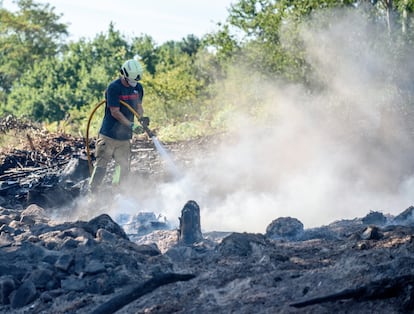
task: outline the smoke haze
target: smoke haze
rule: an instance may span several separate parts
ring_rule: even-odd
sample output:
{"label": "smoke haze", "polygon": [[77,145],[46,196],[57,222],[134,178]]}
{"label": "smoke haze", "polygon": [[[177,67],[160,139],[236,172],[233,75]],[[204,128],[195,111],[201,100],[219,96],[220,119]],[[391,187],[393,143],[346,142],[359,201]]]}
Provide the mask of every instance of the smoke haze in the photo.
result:
{"label": "smoke haze", "polygon": [[[203,231],[215,230],[264,233],[273,219],[289,216],[299,219],[308,228],[330,223],[335,220],[362,217],[372,211],[396,214],[411,206],[414,186],[412,148],[412,132],[409,128],[410,113],[407,109],[406,94],[396,83],[395,76],[406,71],[408,65],[394,63],[389,43],[357,13],[329,12],[335,22],[324,28],[312,22],[303,27],[301,34],[306,47],[308,61],[315,70],[315,81],[320,82],[320,92],[311,94],[302,86],[263,81],[253,76],[241,76],[237,73],[222,84],[223,89],[218,98],[225,104],[230,104],[233,109],[227,121],[232,133],[222,139],[220,144],[210,148],[208,154],[194,156],[194,165],[190,168],[179,165],[183,175],[179,180],[154,186],[146,193],[136,194],[136,203],[141,209],[163,214],[173,223],[177,222],[184,204],[191,199],[197,202],[201,209],[201,223]],[[254,119],[248,114],[251,96],[261,101],[260,117]],[[250,78],[241,82],[240,77]]]}
{"label": "smoke haze", "polygon": [[[302,86],[291,86],[265,82],[246,82],[234,91],[230,89],[224,90],[228,101],[237,100],[234,106],[244,108],[250,104],[238,95],[247,95],[246,85],[262,99],[265,124],[256,122],[239,112],[233,115],[231,128],[238,131],[223,141],[221,147],[216,147],[210,157],[200,160],[196,169],[192,170],[193,193],[192,197],[198,201],[202,209],[202,226],[207,229],[265,232],[266,226],[274,219],[285,216],[297,217],[307,227],[318,226],[339,219],[350,219],[363,216],[376,209],[385,213],[397,214],[412,204],[413,186],[412,133],[408,126],[406,105],[400,86],[396,86],[394,76],[405,72],[409,65],[395,63],[387,37],[380,33],[362,17],[357,12],[327,12],[335,21],[329,28],[319,27],[314,21],[304,26],[301,34],[306,46],[307,60],[315,70],[315,77],[323,84],[320,93],[310,95]],[[320,15],[315,20],[322,20]]]}

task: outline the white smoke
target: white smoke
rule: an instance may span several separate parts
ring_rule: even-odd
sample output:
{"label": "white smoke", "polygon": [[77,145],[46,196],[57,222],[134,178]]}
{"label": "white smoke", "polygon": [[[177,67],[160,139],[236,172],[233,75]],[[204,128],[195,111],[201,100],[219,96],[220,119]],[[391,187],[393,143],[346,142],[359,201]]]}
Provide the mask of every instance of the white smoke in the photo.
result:
{"label": "white smoke", "polygon": [[[321,85],[320,92],[310,94],[305,87],[264,81],[237,72],[221,85],[223,89],[217,98],[225,106],[236,108],[228,122],[232,132],[222,138],[221,144],[210,147],[208,153],[194,155],[192,166],[179,165],[182,176],[179,180],[148,186],[144,181],[136,183],[137,187],[129,197],[140,211],[153,211],[165,215],[171,223],[177,223],[182,208],[188,200],[194,200],[200,205],[202,231],[215,230],[264,233],[273,219],[289,216],[297,218],[308,228],[329,223],[335,220],[362,217],[371,211],[397,214],[412,204],[414,192],[414,164],[411,160],[412,133],[405,125],[407,112],[400,108],[403,103],[399,88],[393,85],[389,45],[365,19],[355,13],[329,12],[335,20],[321,28],[315,23],[307,24],[301,32],[309,62],[315,70],[315,77]],[[249,115],[252,97],[261,101],[256,118]],[[393,71],[403,70],[403,66]]]}
{"label": "white smoke", "polygon": [[[302,221],[306,227],[320,226],[338,219],[350,219],[363,216],[373,210],[397,214],[412,204],[413,186],[413,164],[411,160],[412,134],[403,122],[404,116],[408,113],[398,107],[402,102],[398,87],[393,85],[389,42],[382,36],[359,14],[342,11],[332,15],[335,21],[330,28],[312,28],[312,23],[303,28],[302,35],[307,51],[308,60],[315,69],[315,76],[323,85],[319,93],[309,94],[304,87],[260,81],[237,84],[225,83],[222,98],[241,108],[231,121],[234,132],[223,138],[220,147],[213,147],[210,156],[200,156],[195,168],[186,170],[192,193],[184,193],[176,205],[179,210],[186,199],[195,199],[201,206],[203,228],[207,230],[223,230],[257,232],[265,232],[266,226],[274,219],[285,216],[295,217]],[[254,119],[244,113],[249,105],[248,99],[243,100],[241,95],[256,94],[263,101],[262,118]]]}

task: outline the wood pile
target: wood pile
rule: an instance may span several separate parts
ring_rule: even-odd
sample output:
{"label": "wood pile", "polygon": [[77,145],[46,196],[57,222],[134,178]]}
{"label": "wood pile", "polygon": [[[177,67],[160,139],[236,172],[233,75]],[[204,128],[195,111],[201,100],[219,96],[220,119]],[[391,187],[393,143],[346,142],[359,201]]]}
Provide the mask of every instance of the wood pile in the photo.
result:
{"label": "wood pile", "polygon": [[40,127],[23,120],[19,120],[11,116],[0,120],[0,134],[4,135],[14,136],[14,140],[19,143],[5,143],[3,147],[0,147],[0,180],[9,179],[13,179],[15,173],[31,171],[35,171],[39,169],[60,167],[68,162],[70,158],[83,155],[85,154],[84,138],[78,138],[65,134],[56,134],[48,132]]}
{"label": "wood pile", "polygon": [[76,138],[70,135],[60,133],[58,134],[49,132],[34,124],[8,115],[7,117],[0,119],[0,134],[3,139],[0,149],[0,206],[21,204],[24,208],[29,200],[29,191],[34,195],[38,191],[42,191],[53,188],[58,184],[61,173],[73,158],[86,159],[85,146],[83,138]]}
{"label": "wood pile", "polygon": [[[85,138],[77,137],[63,133],[55,133],[49,132],[39,125],[11,116],[0,118],[0,206],[19,207],[23,208],[34,202],[41,206],[46,207],[54,206],[54,202],[44,200],[46,196],[41,194],[68,194],[71,198],[79,192],[79,187],[75,186],[75,192],[73,186],[81,180],[89,176],[89,167],[85,144]],[[131,172],[138,176],[157,181],[168,180],[170,175],[162,157],[159,153],[150,139],[137,136],[132,140]],[[205,156],[211,153],[207,147],[220,143],[220,136],[212,136],[168,144],[163,144],[177,165],[189,167],[193,160],[193,155],[197,151]],[[83,175],[76,177],[77,181],[70,185],[62,184],[62,175],[71,167],[74,160],[81,164]],[[95,138],[91,138],[89,142],[91,151],[91,161],[94,161]],[[110,163],[108,167],[108,179],[113,170],[114,164]],[[177,164],[179,159],[181,165]],[[61,199],[56,201],[62,203]]]}

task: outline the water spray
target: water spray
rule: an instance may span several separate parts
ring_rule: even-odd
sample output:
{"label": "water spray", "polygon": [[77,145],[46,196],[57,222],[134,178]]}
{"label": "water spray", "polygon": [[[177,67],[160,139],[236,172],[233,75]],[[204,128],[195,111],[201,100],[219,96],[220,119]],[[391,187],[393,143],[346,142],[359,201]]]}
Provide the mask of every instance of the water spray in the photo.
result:
{"label": "water spray", "polygon": [[[179,177],[179,172],[176,166],[168,153],[161,143],[155,135],[148,127],[148,125],[141,123],[142,126],[144,130],[151,139],[153,142],[155,147],[162,158],[163,158],[167,165],[171,173],[173,173],[174,177]],[[120,99],[120,103],[128,108],[137,118],[139,120],[140,118],[138,114],[130,105],[125,102],[121,100]]]}
{"label": "water spray", "polygon": [[[148,125],[141,123],[142,127],[149,137],[153,142],[156,149],[160,155],[166,163],[169,170],[176,178],[180,176],[177,168],[166,150],[158,139],[152,131],[148,127]],[[97,104],[91,113],[88,120],[86,132],[86,146],[88,162],[90,174],[93,172],[93,168],[91,160],[91,156],[89,144],[89,134],[90,124],[93,117],[96,111],[101,105],[105,103],[105,99]],[[138,113],[127,103],[121,100],[120,99],[120,103],[131,111],[137,119],[140,122],[140,117]]]}
{"label": "water spray", "polygon": [[181,177],[181,175],[178,169],[168,153],[160,142],[157,137],[153,136],[152,140],[158,152],[165,162],[171,174],[172,173],[175,179]]}

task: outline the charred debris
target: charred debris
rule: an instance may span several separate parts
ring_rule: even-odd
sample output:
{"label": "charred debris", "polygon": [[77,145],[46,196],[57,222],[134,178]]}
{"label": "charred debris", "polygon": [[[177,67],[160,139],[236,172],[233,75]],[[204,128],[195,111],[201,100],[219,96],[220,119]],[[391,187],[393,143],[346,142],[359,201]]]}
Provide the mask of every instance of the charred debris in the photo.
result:
{"label": "charred debris", "polygon": [[[409,313],[414,311],[414,207],[409,207],[394,217],[374,210],[361,218],[337,221],[317,228],[306,229],[298,219],[290,217],[275,217],[263,234],[230,232],[202,232],[202,217],[198,203],[192,199],[182,206],[179,229],[143,229],[139,236],[133,236],[105,213],[88,220],[60,222],[51,219],[48,209],[57,203],[69,202],[81,192],[81,183],[88,175],[88,167],[84,152],[84,141],[64,134],[51,134],[11,118],[0,120],[0,133],[20,128],[27,132],[25,142],[0,152],[0,313],[259,313]],[[149,154],[151,147],[145,140],[135,147],[137,154]],[[153,157],[147,170],[156,174],[157,157]],[[60,199],[52,198],[58,194]]]}

